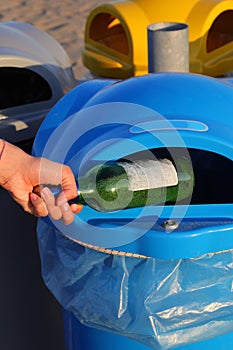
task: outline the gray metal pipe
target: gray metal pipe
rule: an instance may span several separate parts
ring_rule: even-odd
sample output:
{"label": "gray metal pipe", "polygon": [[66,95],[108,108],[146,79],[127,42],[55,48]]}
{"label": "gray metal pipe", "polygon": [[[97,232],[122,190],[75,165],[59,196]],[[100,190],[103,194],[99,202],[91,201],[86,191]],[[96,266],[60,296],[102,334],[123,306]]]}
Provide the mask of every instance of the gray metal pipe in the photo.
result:
{"label": "gray metal pipe", "polygon": [[188,29],[188,25],[182,23],[170,22],[160,22],[149,25],[147,28],[148,42],[148,73],[157,72],[189,72],[189,46]]}

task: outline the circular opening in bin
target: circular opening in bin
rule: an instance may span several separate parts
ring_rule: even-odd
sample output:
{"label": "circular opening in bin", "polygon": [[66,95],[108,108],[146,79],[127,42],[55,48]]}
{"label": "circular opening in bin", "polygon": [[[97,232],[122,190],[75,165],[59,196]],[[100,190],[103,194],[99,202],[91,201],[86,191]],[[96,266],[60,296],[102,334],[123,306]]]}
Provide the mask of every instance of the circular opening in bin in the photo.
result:
{"label": "circular opening in bin", "polygon": [[129,46],[126,34],[124,29],[118,18],[117,18],[110,14],[106,13],[101,13],[96,15],[91,23],[89,35],[91,39],[103,45],[121,53],[125,55],[129,55]]}
{"label": "circular opening in bin", "polygon": [[12,107],[50,100],[52,96],[52,92],[50,87],[48,83],[45,79],[35,72],[31,70],[26,68],[12,67],[0,67],[0,109],[4,109]]}

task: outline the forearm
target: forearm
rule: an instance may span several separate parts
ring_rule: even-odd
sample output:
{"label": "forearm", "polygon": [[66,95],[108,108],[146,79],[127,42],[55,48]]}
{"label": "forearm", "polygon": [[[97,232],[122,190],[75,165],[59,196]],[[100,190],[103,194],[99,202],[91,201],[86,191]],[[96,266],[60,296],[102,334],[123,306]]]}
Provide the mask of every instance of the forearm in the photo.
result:
{"label": "forearm", "polygon": [[32,157],[22,150],[16,146],[13,145],[2,139],[0,139],[0,185],[4,185],[6,183],[8,179],[14,176],[18,173],[20,173],[24,174],[27,170],[28,165],[29,165],[33,157]]}

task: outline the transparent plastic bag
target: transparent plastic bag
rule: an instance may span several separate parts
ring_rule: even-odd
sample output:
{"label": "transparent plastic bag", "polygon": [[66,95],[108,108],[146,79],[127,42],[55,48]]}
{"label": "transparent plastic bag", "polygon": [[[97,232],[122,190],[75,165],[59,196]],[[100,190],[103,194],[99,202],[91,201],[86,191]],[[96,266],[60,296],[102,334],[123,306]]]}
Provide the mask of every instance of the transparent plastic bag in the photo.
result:
{"label": "transparent plastic bag", "polygon": [[64,308],[72,312],[81,323],[95,328],[116,333],[133,339],[155,349],[169,349],[191,343],[216,337],[233,331],[233,250],[203,255],[197,258],[173,260],[163,260],[151,258],[137,258],[108,254],[85,247],[67,238],[43,220],[38,221],[38,237],[42,266],[42,272],[45,283]]}

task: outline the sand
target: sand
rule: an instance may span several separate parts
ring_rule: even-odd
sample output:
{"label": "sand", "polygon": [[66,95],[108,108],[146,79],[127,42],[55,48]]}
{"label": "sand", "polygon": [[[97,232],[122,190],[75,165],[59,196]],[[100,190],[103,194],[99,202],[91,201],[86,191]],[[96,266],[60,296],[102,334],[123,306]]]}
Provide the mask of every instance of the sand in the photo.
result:
{"label": "sand", "polygon": [[29,23],[46,32],[53,36],[63,47],[69,55],[72,67],[76,78],[81,79],[88,72],[81,62],[81,52],[84,41],[84,32],[86,19],[91,9],[104,1],[98,0],[19,0],[14,0],[6,1],[0,0],[0,17],[1,21],[17,21]]}

